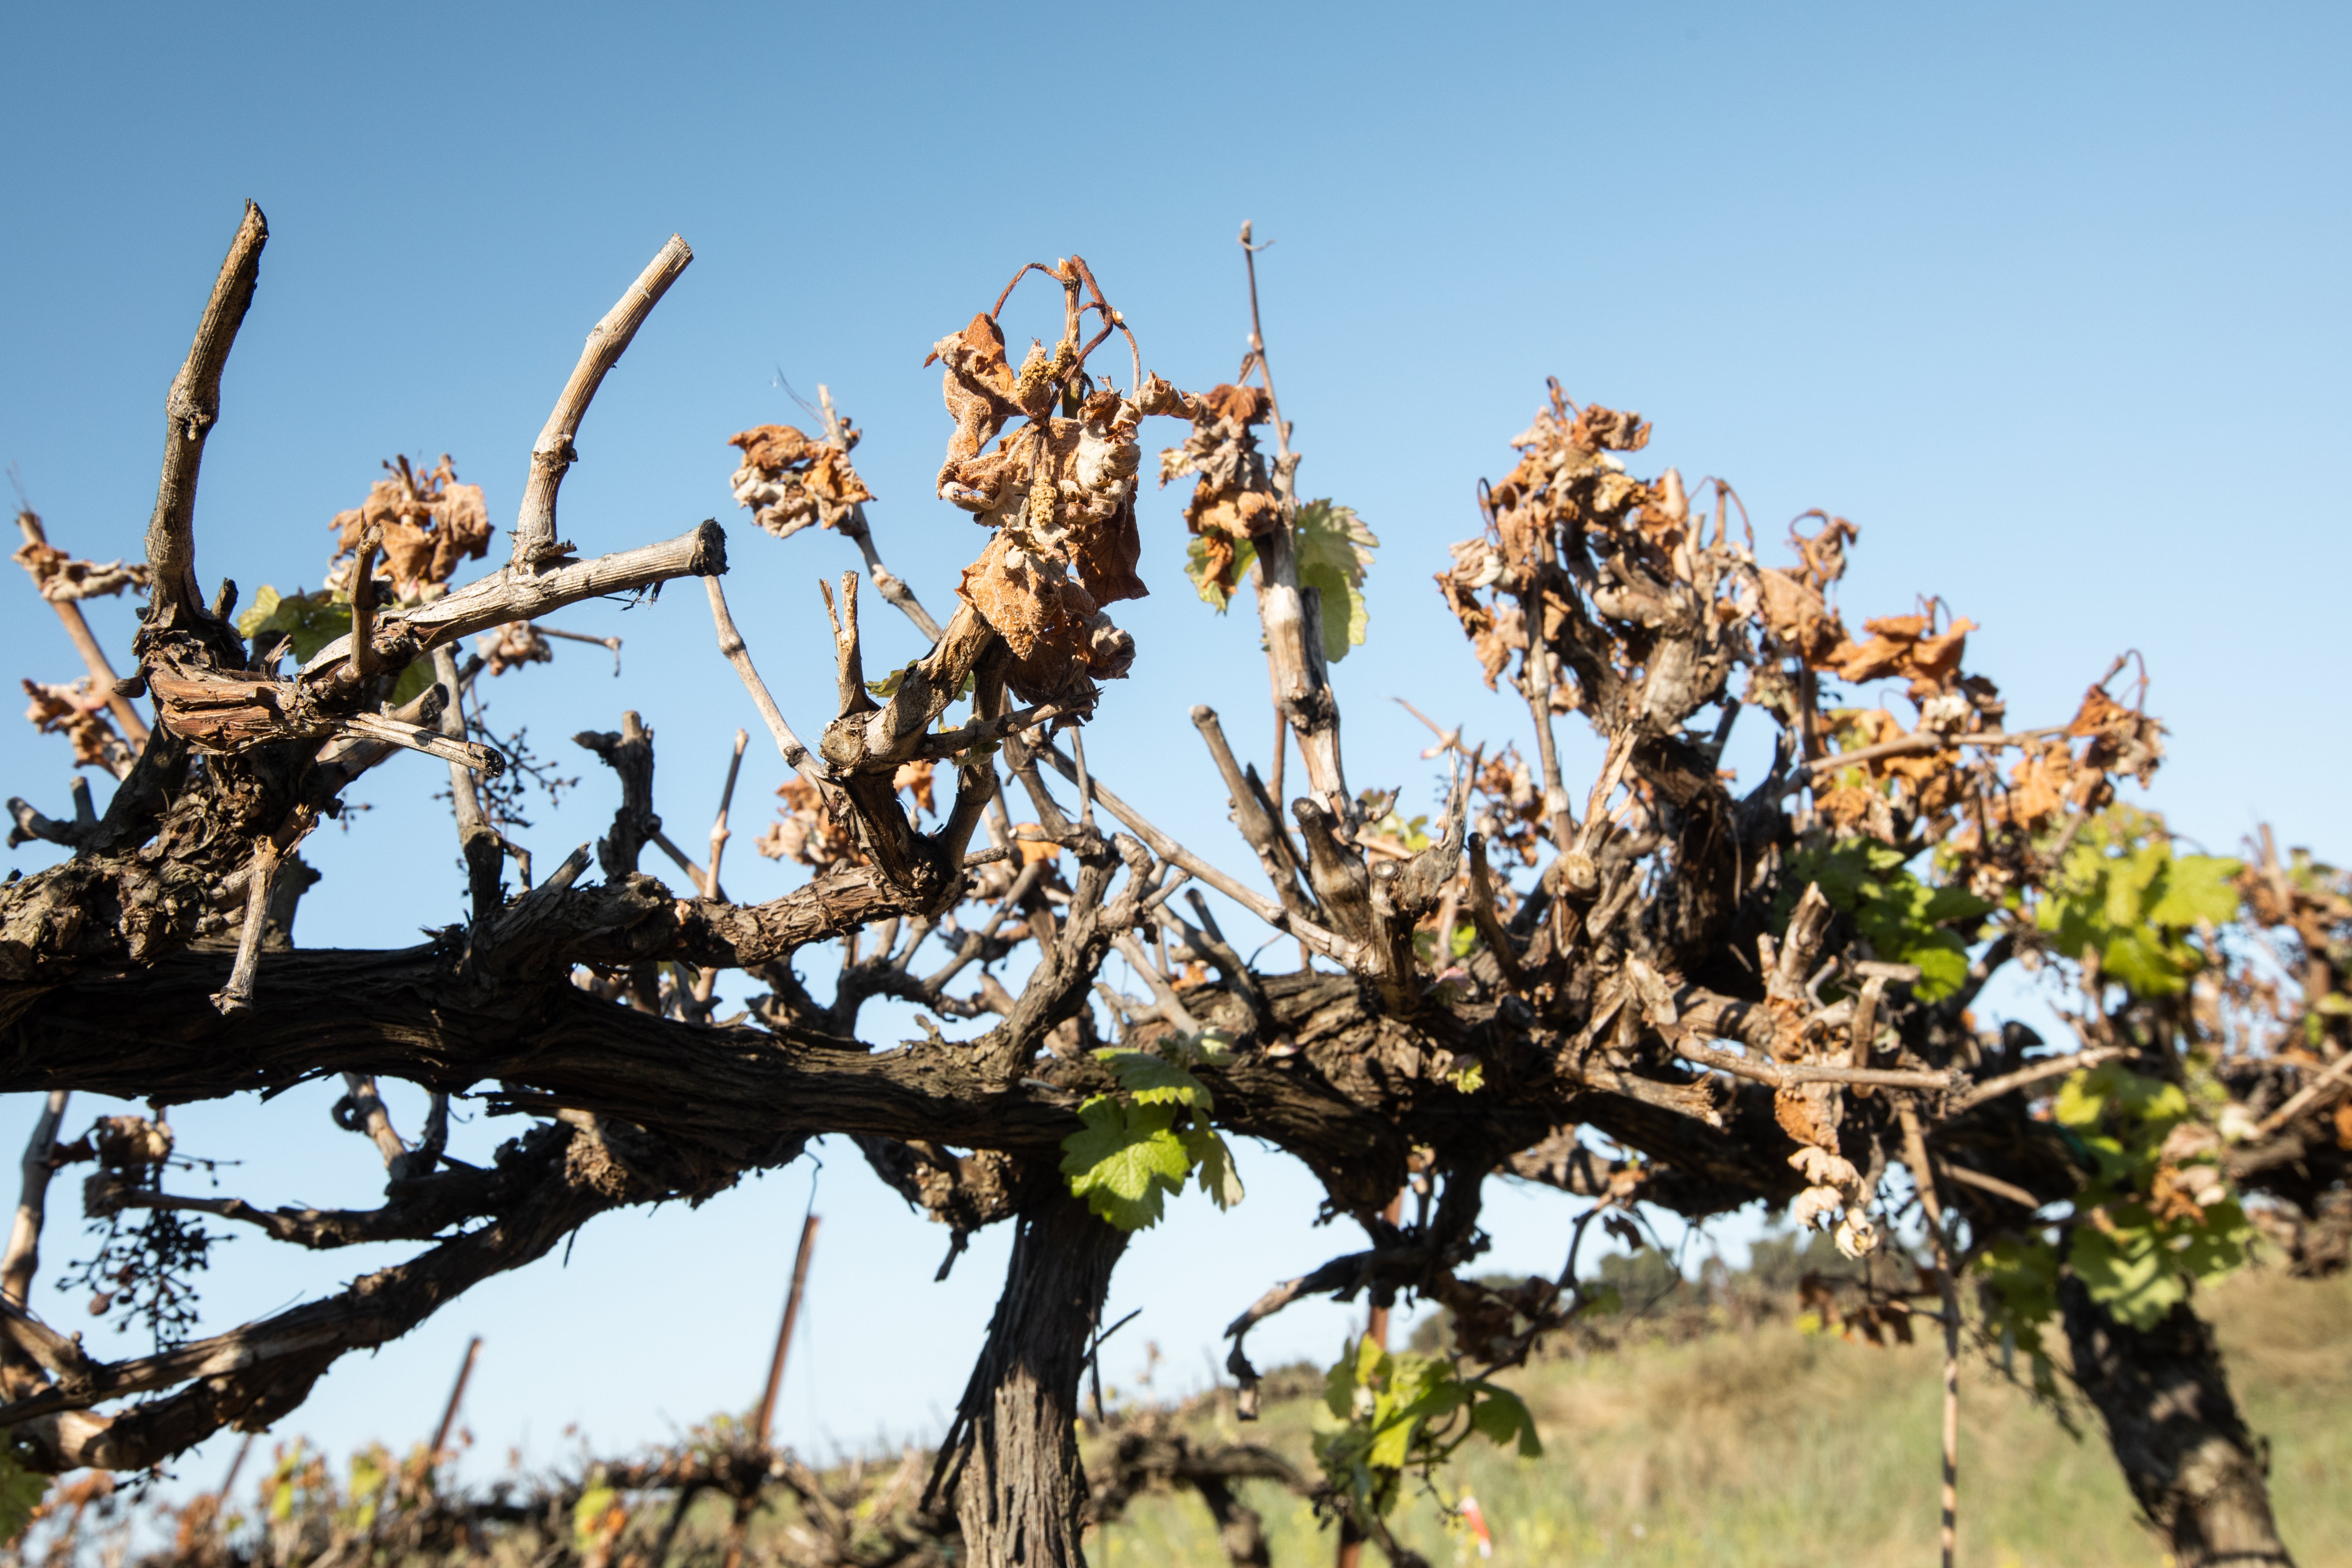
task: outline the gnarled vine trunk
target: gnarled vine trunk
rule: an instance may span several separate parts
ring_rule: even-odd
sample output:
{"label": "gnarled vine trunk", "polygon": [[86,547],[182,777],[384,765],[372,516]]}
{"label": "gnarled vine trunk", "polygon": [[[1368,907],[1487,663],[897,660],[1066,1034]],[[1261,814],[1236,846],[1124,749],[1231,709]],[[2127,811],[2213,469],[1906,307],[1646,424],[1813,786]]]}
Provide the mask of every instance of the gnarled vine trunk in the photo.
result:
{"label": "gnarled vine trunk", "polygon": [[1124,1250],[1128,1236],[1096,1217],[1056,1182],[1041,1184],[1023,1207],[1004,1289],[950,1439],[955,1468],[953,1502],[972,1568],[1076,1568],[1085,1561],[1081,1540],[1087,1486],[1076,1438],[1082,1375],[1114,1266]]}
{"label": "gnarled vine trunk", "polygon": [[2112,1318],[2093,1300],[2080,1280],[2069,1277],[2063,1285],[2063,1311],[2078,1384],[2100,1412],[2126,1482],[2150,1522],[2164,1536],[2179,1568],[2216,1564],[2292,1563],[2273,1518],[2267,1489],[2267,1456],[2242,1419],[2210,1325],[2184,1300],[2150,1329],[2141,1330]]}

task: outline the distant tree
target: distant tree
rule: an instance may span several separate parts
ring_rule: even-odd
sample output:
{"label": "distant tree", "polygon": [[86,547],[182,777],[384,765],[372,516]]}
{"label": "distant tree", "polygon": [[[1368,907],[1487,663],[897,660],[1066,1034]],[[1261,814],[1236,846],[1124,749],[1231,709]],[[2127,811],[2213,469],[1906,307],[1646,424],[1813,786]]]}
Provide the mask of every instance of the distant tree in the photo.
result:
{"label": "distant tree", "polygon": [[[589,399],[691,254],[674,237],[596,329],[538,440],[508,560],[457,586],[493,538],[481,494],[440,465],[396,465],[341,523],[327,586],[310,595],[200,591],[194,503],[226,360],[254,292],[267,226],[249,206],[169,398],[162,479],[142,566],[91,565],[49,544],[28,512],[23,562],[82,650],[83,679],[32,688],[35,720],[117,781],[102,813],[79,781],[67,816],[11,802],[18,831],[72,855],[0,889],[0,1089],[50,1094],[4,1279],[0,1416],[34,1469],[135,1469],[294,1411],[339,1356],[381,1345],[612,1208],[710,1195],[835,1133],[953,1234],[1015,1226],[1004,1292],[920,1505],[981,1564],[1077,1563],[1085,1485],[1073,1433],[1091,1335],[1123,1248],[1187,1183],[1240,1202],[1225,1136],[1256,1137],[1301,1159],[1370,1238],[1239,1310],[1229,1364],[1250,1406],[1249,1329],[1304,1295],[1442,1303],[1454,1330],[1442,1358],[1362,1349],[1333,1371],[1323,1504],[1380,1542],[1402,1478],[1474,1435],[1532,1447],[1533,1423],[1493,1376],[1597,1300],[1574,1261],[1590,1223],[1660,1208],[1696,1220],[1760,1200],[1863,1258],[1900,1231],[1935,1267],[1874,1290],[1942,1323],[1949,1391],[1964,1333],[2015,1349],[2053,1395],[2065,1379],[2101,1415],[2134,1494],[2180,1563],[2282,1561],[2263,1468],[2191,1289],[2237,1263],[2258,1221],[2299,1268],[2339,1268],[2346,1255],[2352,901],[2339,872],[2263,843],[2244,862],[2185,853],[2114,789],[2157,769],[2162,728],[2107,675],[2057,722],[2016,728],[1940,601],[1848,629],[1832,598],[1857,530],[1818,511],[1769,564],[1728,486],[1628,471],[1650,426],[1553,388],[1436,580],[1486,677],[1528,701],[1534,756],[1437,733],[1451,787],[1430,817],[1347,783],[1330,667],[1367,635],[1361,585],[1377,541],[1349,507],[1306,498],[1257,325],[1235,383],[1193,394],[1158,378],[1084,261],[1025,268],[1064,292],[1065,331],[1013,365],[993,305],[936,345],[952,429],[937,489],[990,530],[942,624],[878,556],[845,419],[741,432],[736,493],[779,539],[816,524],[852,540],[875,586],[933,646],[884,679],[865,668],[857,574],[834,592],[835,669],[789,672],[786,703],[832,714],[804,746],[761,681],[720,591],[730,544],[716,522],[615,553],[583,555],[557,527],[557,497]],[[719,879],[725,815],[702,866],[663,832],[646,724],[581,738],[616,775],[622,802],[597,848],[533,869],[513,784],[530,754],[480,725],[481,677],[551,655],[540,616],[685,577],[703,580],[719,639],[794,776],[761,849],[811,868],[806,883],[764,904],[730,902]],[[1143,759],[1086,755],[1082,728],[1139,652],[1108,608],[1144,592],[1136,509],[1143,420],[1174,419],[1160,482],[1188,478],[1189,575],[1213,607],[1253,588],[1276,706],[1305,776],[1286,812],[1286,742],[1261,776],[1204,707],[1192,717],[1255,871],[1237,873],[1154,827],[1114,790]],[[369,952],[295,947],[302,843],[366,771],[402,747],[443,757],[470,905],[423,944]],[[271,1090],[341,1073],[338,1120],[374,1141],[388,1172],[382,1207],[335,1213],[177,1194],[164,1106]],[[185,1337],[208,1216],[302,1247],[408,1239],[419,1251],[338,1291],[219,1335]],[[109,1363],[25,1310],[49,1172],[93,1161],[86,1206],[114,1226],[88,1276],[109,1310],[143,1314],[155,1352]],[[1481,1190],[1498,1173],[1553,1185],[1582,1204],[1559,1278],[1479,1282]],[[2063,1048],[1971,1013],[1995,973],[2038,968],[2072,1009]],[[482,1169],[446,1157],[448,1099],[467,1092],[534,1119]],[[79,596],[144,592],[134,673],[120,679],[79,616]],[[971,1030],[892,1048],[859,1040],[861,1005],[884,995]],[[1200,887],[1286,937],[1295,968],[1244,961]],[[157,1109],[58,1141],[72,1090],[143,1099]],[[1739,721],[1769,728],[1770,767],[1737,789],[1720,761]],[[1554,736],[1563,720],[1591,725],[1606,761],[1571,792]],[[714,1018],[713,977],[736,969],[769,987],[746,1017]],[[376,1095],[387,1077],[430,1091],[431,1117],[404,1134]],[[841,955],[829,998],[812,994],[794,964],[827,942]],[[1127,385],[1091,356],[1125,335]],[[1909,718],[1863,694],[1894,682]],[[1109,984],[1118,952],[1145,994]]]}

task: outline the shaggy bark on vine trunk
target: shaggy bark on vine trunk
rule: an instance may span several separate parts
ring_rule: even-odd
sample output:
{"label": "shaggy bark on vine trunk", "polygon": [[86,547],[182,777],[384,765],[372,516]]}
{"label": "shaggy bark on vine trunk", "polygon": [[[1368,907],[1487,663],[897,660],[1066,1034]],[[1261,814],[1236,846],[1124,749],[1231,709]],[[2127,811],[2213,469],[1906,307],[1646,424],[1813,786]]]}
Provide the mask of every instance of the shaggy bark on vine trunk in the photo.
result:
{"label": "shaggy bark on vine trunk", "polygon": [[1112,1271],[1129,1239],[1054,1183],[1042,1185],[1023,1205],[1004,1290],[944,1452],[953,1470],[954,1505],[972,1568],[1076,1568],[1085,1563],[1081,1536],[1087,1489],[1076,1438],[1083,1373]]}
{"label": "shaggy bark on vine trunk", "polygon": [[2267,1492],[2267,1452],[2243,1421],[2210,1327],[2183,1300],[2151,1329],[2140,1330],[2112,1318],[2093,1300],[2081,1280],[2069,1277],[2062,1288],[2063,1316],[2078,1385],[2099,1411],[2130,1490],[2180,1568],[2201,1568],[2207,1564],[2291,1563],[2294,1560],[2276,1529]]}

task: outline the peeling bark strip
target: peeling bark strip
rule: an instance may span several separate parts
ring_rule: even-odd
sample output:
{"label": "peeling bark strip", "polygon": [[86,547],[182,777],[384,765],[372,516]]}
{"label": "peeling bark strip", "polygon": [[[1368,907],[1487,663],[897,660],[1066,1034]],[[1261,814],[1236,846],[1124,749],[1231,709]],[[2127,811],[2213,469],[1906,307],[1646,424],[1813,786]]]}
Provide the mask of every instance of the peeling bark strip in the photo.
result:
{"label": "peeling bark strip", "polygon": [[[1570,1237],[1652,1205],[1697,1218],[1762,1199],[1861,1257],[1908,1225],[1906,1164],[1935,1226],[1953,1394],[1964,1262],[2006,1240],[2059,1272],[2075,1363],[2143,1506],[2187,1563],[2282,1561],[2257,1456],[2205,1329],[2185,1306],[2142,1331],[2094,1309],[2042,1213],[2148,1214],[2221,1257],[2233,1198],[2258,1194],[2300,1269],[2342,1267],[2352,1194],[2351,879],[2263,846],[2258,867],[2177,854],[2152,820],[2102,815],[2122,776],[2148,780],[2162,730],[2098,682],[2069,724],[2015,728],[1938,602],[1846,632],[1830,597],[1856,531],[1826,515],[1777,567],[1665,473],[1635,477],[1646,422],[1551,391],[1437,584],[1487,679],[1528,700],[1533,763],[1430,723],[1448,784],[1433,826],[1383,793],[1349,795],[1315,591],[1301,583],[1295,464],[1255,315],[1241,383],[1192,395],[1147,372],[1133,332],[1081,259],[1028,266],[1062,287],[1064,334],[1013,366],[993,309],[937,344],[952,433],[938,490],[986,531],[943,627],[880,562],[848,420],[827,401],[823,440],[778,426],[741,435],[747,503],[776,508],[784,468],[820,521],[847,533],[929,650],[871,693],[856,574],[826,587],[835,658],[768,689],[721,590],[728,541],[717,524],[581,561],[556,531],[556,497],[593,392],[690,254],[675,236],[595,329],[536,442],[511,561],[471,584],[367,576],[385,523],[349,513],[353,630],[282,677],[279,642],[250,649],[194,577],[195,474],[267,229],[248,208],[171,395],[138,666],[159,707],[141,750],[102,735],[110,696],[43,696],[36,709],[121,781],[102,817],[81,791],[69,818],[10,800],[20,832],[69,847],[72,858],[0,887],[0,1090],[105,1093],[177,1105],[345,1074],[338,1124],[366,1133],[387,1184],[378,1207],[334,1211],[172,1191],[144,1121],[70,1145],[37,1132],[0,1285],[0,1426],[30,1438],[41,1465],[137,1468],[288,1414],[341,1354],[381,1345],[613,1206],[709,1196],[835,1131],[950,1235],[943,1274],[978,1227],[1016,1220],[1010,1276],[928,1501],[954,1510],[974,1563],[1075,1564],[1087,1503],[1072,1429],[1110,1274],[1127,1239],[1068,1194],[1139,1226],[1174,1185],[1237,1199],[1221,1138],[1257,1137],[1305,1163],[1369,1245],[1293,1270],[1234,1321],[1234,1371],[1249,1325],[1306,1295],[1438,1300],[1453,1313],[1452,1374],[1484,1380],[1592,1306],[1571,1242],[1559,1279],[1480,1282],[1482,1183],[1503,1171],[1583,1199]],[[468,720],[457,638],[499,626],[506,667],[551,655],[533,616],[700,575],[718,642],[793,773],[763,850],[809,869],[791,893],[739,906],[719,882],[734,772],[701,868],[663,831],[653,711],[579,739],[611,766],[612,826],[539,880],[476,782],[506,762]],[[1078,736],[1137,652],[1102,606],[1146,593],[1136,498],[1142,419],[1192,421],[1161,473],[1197,479],[1189,521],[1214,517],[1221,593],[1253,540],[1278,735],[1268,786],[1203,707],[1198,782],[1228,794],[1239,844],[1184,846],[1135,810]],[[256,1324],[110,1363],[23,1310],[52,1166],[96,1158],[87,1212],[200,1215],[310,1249],[404,1240],[415,1257]],[[424,944],[389,951],[295,949],[302,841],[363,772],[404,746],[447,758],[464,898]],[[2110,1001],[2129,967],[2019,912],[2077,898],[2086,850],[2100,879],[2161,866],[2131,937],[2195,984]],[[2074,983],[2079,1051],[2051,1054],[2022,1026],[1979,1032],[1969,1009],[2006,963],[2029,951]],[[1122,1446],[1104,1512],[1152,1476],[1193,1485],[1215,1511],[1232,1561],[1263,1563],[1264,1535],[1217,1465],[1157,1438]],[[797,1462],[751,1444],[670,1480],[755,1506],[765,1477],[796,1491],[845,1553],[856,1530]],[[2271,1040],[2219,1029],[2208,994],[2251,1014],[2251,952],[2284,954],[2301,988]],[[483,1170],[447,1156],[448,1098],[471,1092],[530,1122]],[[1295,973],[1260,972],[1223,933],[1202,888],[1230,897],[1315,956]],[[1718,763],[1739,719],[1771,726],[1771,770],[1738,796]],[[2129,1193],[2072,1135],[2086,1116],[2147,1146]],[[861,1005],[881,994],[920,1007],[926,1038],[877,1047],[857,1037]],[[1574,713],[1604,757],[1573,806],[1554,724]],[[2181,1080],[2187,1051],[2227,1094],[2126,1127]],[[383,1111],[383,1079],[434,1093],[412,1143]],[[1839,705],[1837,684],[1906,693],[1916,721]],[[27,561],[37,582],[135,579],[50,552]],[[1957,1405],[1947,1398],[1947,1545],[1958,1542]],[[768,988],[714,1025],[723,970]],[[820,1006],[800,972],[836,942],[839,970]],[[901,1545],[947,1531],[929,1505],[891,1526]],[[650,845],[686,871],[683,897],[640,867]],[[1087,356],[1124,332],[1131,387]],[[1296,736],[1308,788],[1286,801],[1279,758]],[[395,709],[400,672],[429,657],[436,682]],[[1272,471],[1247,432],[1272,416]]]}
{"label": "peeling bark strip", "polygon": [[2248,1428],[2236,1403],[2211,1329],[2185,1301],[2146,1331],[2117,1321],[2099,1308],[2078,1279],[2069,1278],[2063,1286],[2063,1306],[2075,1382],[2099,1412],[2133,1496],[2180,1567],[2293,1563],[2275,1526],[2267,1493],[2268,1451]]}
{"label": "peeling bark strip", "polygon": [[982,1354],[942,1450],[932,1490],[951,1485],[970,1560],[977,1568],[1066,1568],[1085,1563],[1080,1538],[1088,1499],[1076,1439],[1080,1383],[1113,1268],[1125,1248],[1128,1236],[1095,1218],[1083,1205],[1054,1185],[1023,1206],[1005,1285]]}

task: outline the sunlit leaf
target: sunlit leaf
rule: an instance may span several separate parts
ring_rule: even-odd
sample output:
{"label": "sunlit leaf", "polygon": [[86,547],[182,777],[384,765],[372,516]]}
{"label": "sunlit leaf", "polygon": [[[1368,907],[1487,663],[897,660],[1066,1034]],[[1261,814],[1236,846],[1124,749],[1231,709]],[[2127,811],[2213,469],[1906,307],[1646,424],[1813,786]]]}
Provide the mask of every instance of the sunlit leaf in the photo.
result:
{"label": "sunlit leaf", "polygon": [[2244,868],[2238,860],[2214,857],[2186,855],[2174,858],[2165,877],[2161,892],[2147,915],[2157,924],[2189,929],[2201,921],[2219,926],[2236,919],[2241,900],[2234,882]]}
{"label": "sunlit leaf", "polygon": [[1343,658],[1350,647],[1364,643],[1369,620],[1361,586],[1378,541],[1351,509],[1320,499],[1302,505],[1296,520],[1296,554],[1299,585],[1317,588],[1320,602],[1325,658],[1331,663]]}
{"label": "sunlit leaf", "polygon": [[1230,1148],[1214,1130],[1195,1122],[1178,1134],[1192,1163],[1198,1185],[1223,1210],[1230,1209],[1241,1202],[1245,1194],[1232,1159]]}
{"label": "sunlit leaf", "polygon": [[2116,1237],[2088,1224],[2076,1229],[2068,1263],[2093,1300],[2116,1319],[2144,1331],[2154,1327],[2188,1296],[2188,1285],[2151,1229],[2129,1230]]}
{"label": "sunlit leaf", "polygon": [[1180,1192],[1191,1165],[1183,1143],[1171,1130],[1173,1105],[1129,1105],[1099,1096],[1079,1108],[1082,1128],[1063,1140],[1061,1170],[1072,1193],[1087,1202],[1091,1211],[1119,1229],[1131,1231],[1150,1226],[1162,1216],[1165,1195]]}

